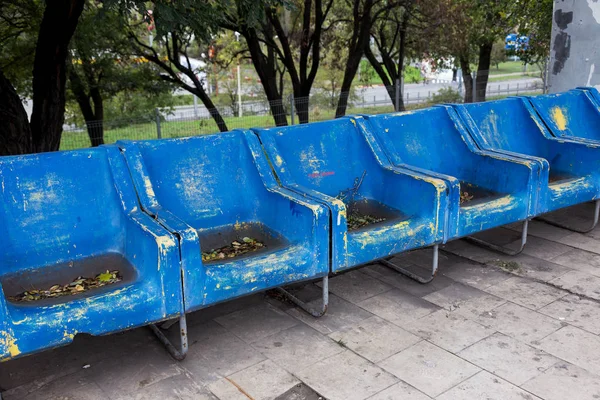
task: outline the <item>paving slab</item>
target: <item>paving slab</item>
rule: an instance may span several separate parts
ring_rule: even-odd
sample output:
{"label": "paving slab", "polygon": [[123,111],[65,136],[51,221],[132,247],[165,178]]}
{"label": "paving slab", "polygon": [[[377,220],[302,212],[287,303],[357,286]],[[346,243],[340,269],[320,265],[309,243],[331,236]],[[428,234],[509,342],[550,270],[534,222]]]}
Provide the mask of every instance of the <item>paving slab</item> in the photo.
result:
{"label": "paving slab", "polygon": [[473,318],[473,320],[483,325],[512,337],[524,343],[530,343],[541,339],[560,329],[566,324],[547,316],[515,304],[508,302],[498,307],[484,312]]}
{"label": "paving slab", "polygon": [[213,321],[204,324],[196,325],[193,330],[189,331],[190,344],[188,354],[185,360],[178,364],[190,372],[198,382],[208,384],[265,360],[265,358],[261,353],[215,322]]}
{"label": "paving slab", "polygon": [[585,250],[592,253],[600,254],[600,231],[596,230],[592,233],[585,234],[577,233],[572,233],[560,239],[559,242],[570,246],[578,249]]}
{"label": "paving slab", "polygon": [[403,382],[400,382],[384,390],[369,398],[368,400],[431,400],[431,397],[426,395],[415,388]]}
{"label": "paving slab", "polygon": [[563,400],[567,399],[588,400],[596,400],[600,398],[600,376],[591,373],[577,366],[561,361],[521,386],[525,389],[546,400]]}
{"label": "paving slab", "polygon": [[108,393],[104,391],[97,385],[86,371],[80,371],[80,372],[64,376],[50,382],[37,390],[25,395],[17,391],[13,391],[3,394],[5,400],[50,400],[65,399],[69,400],[73,399],[82,400],[96,400],[108,398]]}
{"label": "paving slab", "polygon": [[[298,308],[291,309],[287,313],[315,329],[323,334],[327,335],[333,332],[349,328],[362,321],[373,316],[371,313],[335,295],[330,295],[328,312],[323,316],[319,318],[315,318]],[[317,305],[313,302],[308,304],[315,306]]]}
{"label": "paving slab", "polygon": [[435,398],[439,400],[471,400],[475,399],[496,400],[540,400],[538,397],[498,377],[493,375],[486,371],[482,371],[477,374]]}
{"label": "paving slab", "polygon": [[[217,397],[212,394],[207,388],[200,384],[195,382],[193,378],[189,374],[183,373],[182,374],[170,377],[153,384],[147,386],[133,393],[123,393],[111,396],[110,400],[146,400],[150,399],[171,400],[217,400]],[[76,396],[73,400],[78,399]]]}
{"label": "paving slab", "polygon": [[[440,266],[440,270],[437,277],[430,283],[425,285],[419,284],[413,280],[395,271],[380,264],[372,264],[362,270],[367,274],[378,279],[387,284],[418,297],[421,297],[441,289],[454,283],[450,278],[443,276],[443,266]],[[427,276],[431,272],[425,268],[413,265],[405,265],[401,263],[398,264],[423,276]]]}
{"label": "paving slab", "polygon": [[354,270],[332,278],[329,281],[329,291],[345,300],[346,300],[355,304],[389,290],[393,287],[386,284],[381,281],[366,274],[358,270]]}
{"label": "paving slab", "polygon": [[504,301],[483,291],[461,283],[456,283],[452,285],[423,297],[423,299],[435,304],[449,311],[453,311],[460,308],[467,303],[474,304],[474,300],[479,299],[487,299],[495,302],[496,303]]}
{"label": "paving slab", "polygon": [[413,322],[406,326],[406,329],[416,335],[431,342],[444,349],[454,353],[458,352],[471,345],[494,333],[494,331],[482,325],[465,318],[461,315],[444,310],[440,310],[427,316]]}
{"label": "paving slab", "polygon": [[[134,393],[163,380],[171,377],[179,375],[184,371],[181,365],[170,357],[161,346],[156,345],[140,351],[133,355],[128,355],[124,357],[114,358],[104,360],[92,365],[87,369],[88,373],[93,374],[93,379],[100,388],[107,393],[108,397],[116,397],[126,394]],[[132,373],[132,369],[130,357],[136,361],[135,373]]]}
{"label": "paving slab", "polygon": [[440,307],[404,291],[397,289],[391,290],[363,301],[358,304],[361,308],[366,310],[401,327],[410,322],[425,316],[440,309]]}
{"label": "paving slab", "polygon": [[578,249],[573,249],[557,257],[551,259],[552,262],[566,267],[596,276],[600,276],[600,254],[598,254]]}
{"label": "paving slab", "polygon": [[221,325],[241,339],[248,343],[251,343],[298,324],[299,322],[284,312],[268,304],[263,303],[254,307],[229,314],[215,319],[215,321]]}
{"label": "paving slab", "polygon": [[[528,237],[526,246],[524,248],[522,253],[539,259],[549,261],[573,249],[572,247],[559,243],[551,241],[535,236],[532,236]],[[521,241],[520,238],[506,247],[510,248],[517,249],[521,247]]]}
{"label": "paving slab", "polygon": [[345,348],[309,326],[303,324],[279,332],[273,335],[253,343],[252,346],[264,355],[289,371],[295,373],[308,367],[323,359],[328,358],[336,354],[343,352]]}
{"label": "paving slab", "polygon": [[447,268],[444,268],[442,274],[447,277],[453,280],[469,286],[481,289],[489,287],[499,283],[511,277],[509,273],[503,271],[496,267],[485,264],[476,263],[463,259],[463,263],[456,263]]}
{"label": "paving slab", "polygon": [[211,384],[209,388],[219,399],[224,400],[234,399],[247,400],[250,398],[256,400],[272,400],[289,390],[301,382],[298,379],[280,367],[270,360],[266,360],[262,362],[231,375]]}
{"label": "paving slab", "polygon": [[568,295],[538,310],[541,313],[585,330],[595,334],[600,335],[600,302],[586,299],[576,295]]}
{"label": "paving slab", "polygon": [[446,391],[480,371],[478,367],[426,341],[422,341],[407,349],[379,363],[381,367],[429,396],[434,397]]}
{"label": "paving slab", "polygon": [[515,339],[500,333],[497,333],[482,340],[463,350],[456,355],[518,386],[533,378],[561,360],[539,349],[522,343]]}
{"label": "paving slab", "polygon": [[567,293],[551,286],[519,277],[512,277],[498,284],[484,289],[489,293],[496,296],[531,309],[535,310],[547,305],[560,298],[565,296]]}
{"label": "paving slab", "polygon": [[413,345],[421,340],[421,338],[381,318],[375,316],[366,320],[351,328],[341,331],[335,332],[329,335],[331,339],[335,341],[340,345],[348,348],[372,362],[376,363]]}
{"label": "paving slab", "polygon": [[534,345],[557,357],[583,368],[596,375],[600,375],[600,337],[572,326],[565,326],[565,327],[544,338]]}
{"label": "paving slab", "polygon": [[560,288],[567,290],[573,294],[576,294],[588,297],[596,300],[600,300],[600,277],[594,276],[584,272],[578,271],[570,271],[565,274],[551,281],[550,283]]}
{"label": "paving slab", "polygon": [[366,399],[398,382],[397,378],[352,352],[348,350],[317,363],[298,373],[298,377],[308,385],[330,400],[361,400]]}

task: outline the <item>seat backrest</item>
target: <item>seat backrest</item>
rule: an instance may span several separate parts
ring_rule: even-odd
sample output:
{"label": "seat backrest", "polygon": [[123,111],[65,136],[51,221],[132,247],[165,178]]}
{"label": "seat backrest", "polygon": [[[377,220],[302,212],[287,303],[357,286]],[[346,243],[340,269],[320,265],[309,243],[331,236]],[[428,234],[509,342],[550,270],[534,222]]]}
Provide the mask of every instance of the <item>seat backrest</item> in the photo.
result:
{"label": "seat backrest", "polygon": [[393,163],[397,165],[404,163],[433,171],[450,173],[460,166],[458,160],[462,160],[469,150],[455,124],[445,108],[436,107],[410,112],[370,116],[369,120],[374,132],[383,144]]}
{"label": "seat backrest", "polygon": [[593,101],[585,91],[577,90],[573,90],[568,92],[557,94],[542,95],[531,97],[530,100],[535,109],[542,118],[553,134],[557,136],[572,136],[598,140],[600,137],[600,112]]}
{"label": "seat backrest", "polygon": [[293,182],[334,197],[354,186],[365,173],[365,179],[361,182],[360,192],[366,196],[371,191],[376,180],[380,177],[377,162],[366,140],[356,126],[356,121],[349,118],[343,118],[323,122],[265,129],[256,129],[271,159],[284,182]]}
{"label": "seat backrest", "polygon": [[[0,221],[0,270],[4,273],[16,272],[25,269],[52,264],[109,251],[119,251],[123,245],[123,229],[124,207],[116,188],[106,148],[91,149],[0,158],[0,188],[1,192]],[[124,163],[119,167],[126,168]]]}
{"label": "seat backrest", "polygon": [[235,131],[224,133],[178,139],[132,142],[140,151],[153,190],[159,205],[196,229],[211,228],[252,219],[260,207],[259,194],[266,191],[256,168],[242,132]]}
{"label": "seat backrest", "polygon": [[467,110],[477,129],[472,132],[476,136],[480,135],[478,139],[492,148],[499,149],[546,158],[549,156],[549,141],[543,136],[541,121],[536,120],[532,110],[528,110],[525,104],[526,100],[519,98],[506,98],[508,99],[478,103],[466,104],[460,107]]}

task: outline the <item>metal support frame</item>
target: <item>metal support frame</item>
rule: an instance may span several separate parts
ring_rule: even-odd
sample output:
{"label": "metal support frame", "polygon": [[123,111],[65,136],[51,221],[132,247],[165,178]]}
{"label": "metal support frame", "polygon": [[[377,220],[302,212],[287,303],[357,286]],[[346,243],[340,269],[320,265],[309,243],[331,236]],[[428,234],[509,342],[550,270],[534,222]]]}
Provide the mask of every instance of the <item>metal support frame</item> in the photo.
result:
{"label": "metal support frame", "polygon": [[580,233],[587,233],[593,230],[597,225],[599,220],[600,212],[600,200],[595,200],[595,205],[594,218],[591,227],[584,229],[580,229],[572,227],[558,222],[552,221],[542,217],[538,217],[537,219],[551,225],[561,228]]}
{"label": "metal support frame", "polygon": [[472,236],[468,236],[464,238],[464,239],[477,245],[486,248],[508,255],[513,256],[520,254],[523,250],[526,244],[527,240],[528,230],[528,226],[529,220],[525,220],[523,223],[523,227],[521,237],[521,243],[520,247],[516,250],[514,250],[482,240]]}
{"label": "metal support frame", "polygon": [[184,313],[179,319],[179,327],[180,345],[180,349],[176,348],[163,332],[163,329],[160,328],[153,324],[149,326],[150,328],[165,347],[166,349],[173,358],[178,361],[182,361],[186,357],[188,349],[188,339],[186,317]]}
{"label": "metal support frame", "polygon": [[329,300],[328,281],[328,276],[325,276],[322,281],[322,306],[319,308],[314,308],[310,306],[296,297],[288,291],[282,288],[277,288],[277,290],[293,303],[314,317],[317,318],[321,317],[327,312]]}
{"label": "metal support frame", "polygon": [[424,278],[419,276],[414,273],[403,268],[393,263],[388,260],[384,260],[378,261],[383,265],[400,273],[422,284],[426,284],[431,282],[435,278],[437,271],[438,267],[439,251],[439,246],[434,244],[433,249],[433,255],[432,270],[430,278]]}

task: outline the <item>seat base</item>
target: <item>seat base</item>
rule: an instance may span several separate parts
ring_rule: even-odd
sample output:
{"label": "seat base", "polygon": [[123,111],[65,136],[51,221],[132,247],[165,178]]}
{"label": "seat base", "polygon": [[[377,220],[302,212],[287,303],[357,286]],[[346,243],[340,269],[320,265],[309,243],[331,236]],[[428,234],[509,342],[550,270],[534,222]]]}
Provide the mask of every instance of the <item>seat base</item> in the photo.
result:
{"label": "seat base", "polygon": [[179,348],[175,347],[171,341],[167,338],[163,331],[164,330],[163,327],[159,327],[155,324],[149,325],[149,327],[165,347],[168,352],[175,360],[180,361],[184,360],[187,354],[188,348],[188,339],[186,317],[184,313],[179,319],[179,331],[180,341]]}
{"label": "seat base", "polygon": [[439,249],[438,245],[433,245],[433,253],[432,270],[431,274],[428,278],[424,278],[419,276],[414,273],[403,268],[389,261],[389,259],[381,260],[380,263],[385,266],[398,272],[419,283],[424,284],[430,283],[435,278],[437,271],[438,267]]}
{"label": "seat base", "polygon": [[511,249],[489,242],[483,240],[475,237],[471,236],[464,237],[464,239],[481,247],[487,248],[504,254],[512,256],[520,254],[523,250],[525,246],[527,241],[528,229],[528,224],[529,220],[524,220],[523,225],[521,239],[521,243],[520,247],[516,250]]}
{"label": "seat base", "polygon": [[595,207],[593,220],[591,226],[587,228],[583,228],[583,229],[575,227],[545,218],[541,217],[537,217],[537,219],[551,225],[561,228],[580,233],[587,233],[593,230],[597,225],[599,220],[600,212],[600,200],[595,200]]}
{"label": "seat base", "polygon": [[282,288],[277,288],[277,291],[286,297],[286,298],[311,315],[316,318],[323,316],[327,312],[329,299],[328,284],[328,276],[325,276],[322,281],[322,303],[321,307],[316,308],[310,307],[307,303],[302,301],[296,297],[288,291]]}

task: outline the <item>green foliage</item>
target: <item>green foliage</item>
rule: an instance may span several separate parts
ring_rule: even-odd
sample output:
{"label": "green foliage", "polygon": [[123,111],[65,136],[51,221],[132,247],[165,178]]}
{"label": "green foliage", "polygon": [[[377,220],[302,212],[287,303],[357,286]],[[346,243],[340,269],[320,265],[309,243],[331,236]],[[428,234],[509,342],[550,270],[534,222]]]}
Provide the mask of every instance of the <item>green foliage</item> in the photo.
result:
{"label": "green foliage", "polygon": [[[120,127],[129,126],[134,120],[136,124],[142,121],[154,121],[156,117],[155,110],[157,108],[161,109],[161,113],[168,114],[176,105],[190,105],[193,101],[192,97],[175,96],[170,92],[153,93],[142,90],[127,90],[115,94],[104,100],[104,117],[106,128]],[[67,102],[65,118],[65,123],[81,127],[85,127],[85,121],[82,115],[79,107],[75,101],[71,100]]]}
{"label": "green foliage", "polygon": [[421,83],[423,80],[423,78],[420,71],[417,67],[411,66],[410,65],[405,67],[404,72],[404,80],[405,84],[408,83]]}
{"label": "green foliage", "polygon": [[20,96],[29,98],[32,94],[32,77],[33,63],[40,24],[44,10],[44,2],[40,0],[1,0],[0,5],[0,44],[0,68],[11,82]]}
{"label": "green foliage", "polygon": [[[359,72],[359,81],[360,85],[370,87],[375,81],[376,77],[376,73],[374,69],[370,63],[366,60],[361,60]],[[382,79],[378,79],[379,84]]]}
{"label": "green foliage", "polygon": [[545,63],[550,54],[551,34],[552,30],[553,0],[538,0],[523,2],[519,15],[520,34],[529,36],[530,37],[528,50],[518,55],[522,60],[530,64],[539,63]]}
{"label": "green foliage", "polygon": [[499,40],[494,43],[492,50],[491,57],[491,64],[496,66],[496,69],[499,69],[499,64],[507,61],[507,53],[504,47],[505,45],[503,40]]}
{"label": "green foliage", "polygon": [[457,91],[450,87],[440,89],[436,94],[434,94],[431,99],[430,104],[458,103],[461,102],[462,98],[460,94]]}

